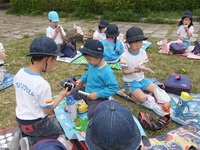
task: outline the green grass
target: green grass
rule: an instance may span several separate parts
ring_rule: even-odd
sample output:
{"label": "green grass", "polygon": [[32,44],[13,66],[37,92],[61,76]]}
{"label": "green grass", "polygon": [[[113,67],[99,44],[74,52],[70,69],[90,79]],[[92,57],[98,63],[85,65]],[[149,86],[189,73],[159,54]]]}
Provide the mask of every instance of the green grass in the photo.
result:
{"label": "green grass", "polygon": [[[164,82],[168,75],[175,73],[179,73],[184,74],[190,77],[192,81],[192,86],[193,84],[192,91],[194,93],[199,93],[200,91],[199,86],[200,88],[200,79],[199,72],[200,74],[199,65],[199,60],[193,60],[178,56],[170,55],[163,55],[158,53],[158,47],[156,44],[156,42],[161,39],[152,38],[148,38],[153,44],[146,50],[150,60],[149,67],[156,72],[154,73],[156,74],[146,73],[146,77],[155,78],[162,82]],[[5,45],[4,46],[6,50],[7,58],[5,62],[7,68],[7,72],[14,74],[16,74],[19,69],[26,66],[30,63],[30,60],[25,56],[28,52],[30,43],[35,37],[26,36],[21,40],[13,41]],[[43,75],[51,85],[53,94],[54,95],[58,94],[61,90],[59,86],[60,81],[61,81],[67,77],[74,75],[78,78],[85,72],[85,65],[78,65],[70,64],[62,62],[57,62],[54,69],[49,73]],[[0,107],[1,112],[0,115],[0,129],[2,129],[11,126],[16,125],[15,116],[15,105],[16,107],[15,98],[15,94],[13,86],[12,86],[0,92],[0,98],[1,96]],[[112,96],[122,104],[130,109],[136,117],[140,111],[144,111],[149,113],[157,118],[159,117],[152,111],[148,110],[145,108],[132,102],[124,100],[124,99],[116,95]],[[179,126],[176,123],[172,122],[171,127],[167,128],[160,132],[156,132],[148,131],[147,132],[148,137],[153,137],[159,135]],[[123,89],[122,73],[118,70],[114,70],[119,83],[119,87]]]}

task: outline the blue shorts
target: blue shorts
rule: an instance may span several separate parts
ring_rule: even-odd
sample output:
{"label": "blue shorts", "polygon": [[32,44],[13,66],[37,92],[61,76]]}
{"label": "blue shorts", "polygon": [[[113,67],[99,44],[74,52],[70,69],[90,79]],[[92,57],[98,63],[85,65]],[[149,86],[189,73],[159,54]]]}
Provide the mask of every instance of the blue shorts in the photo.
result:
{"label": "blue shorts", "polygon": [[129,94],[133,92],[137,89],[141,89],[143,92],[151,83],[152,82],[148,79],[144,78],[143,80],[139,81],[135,81],[135,80],[131,82],[124,82],[124,87],[127,93]]}

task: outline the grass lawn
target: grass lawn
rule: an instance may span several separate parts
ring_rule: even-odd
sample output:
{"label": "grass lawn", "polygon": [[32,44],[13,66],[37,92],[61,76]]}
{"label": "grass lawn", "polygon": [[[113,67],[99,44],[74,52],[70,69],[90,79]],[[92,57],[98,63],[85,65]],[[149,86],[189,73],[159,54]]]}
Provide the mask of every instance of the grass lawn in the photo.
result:
{"label": "grass lawn", "polygon": [[[200,93],[200,79],[199,60],[194,60],[179,56],[158,54],[158,47],[156,44],[156,42],[161,39],[151,38],[147,39],[153,43],[147,50],[147,53],[149,57],[150,63],[149,61],[149,66],[156,74],[146,73],[146,77],[155,78],[162,82],[164,82],[168,75],[175,73],[180,73],[188,76],[191,78],[193,87],[192,88],[192,93]],[[7,58],[5,62],[7,68],[7,72],[14,74],[16,74],[19,69],[28,65],[30,61],[29,57],[25,57],[29,50],[29,46],[32,41],[35,37],[25,37],[23,40],[13,41],[5,45],[4,46],[6,50]],[[85,65],[78,65],[70,64],[62,62],[57,62],[54,69],[49,73],[43,75],[51,85],[53,94],[54,95],[58,94],[62,90],[59,86],[60,81],[61,81],[67,77],[71,77],[73,75],[79,78],[85,71]],[[15,116],[15,107],[16,105],[15,100],[15,96],[14,87],[12,86],[0,92],[0,98],[1,96],[0,107],[1,112],[0,115],[0,129],[11,126],[16,125]],[[131,110],[136,117],[140,111],[144,111],[149,113],[153,115],[158,118],[158,116],[153,112],[141,106],[139,106],[132,102],[124,100],[124,99],[116,95],[113,96],[113,97]],[[159,135],[179,126],[179,125],[173,122],[170,127],[158,132],[147,131],[147,137],[153,137]],[[119,83],[119,87],[122,88],[123,86],[122,77],[122,73],[118,70],[114,70]]]}

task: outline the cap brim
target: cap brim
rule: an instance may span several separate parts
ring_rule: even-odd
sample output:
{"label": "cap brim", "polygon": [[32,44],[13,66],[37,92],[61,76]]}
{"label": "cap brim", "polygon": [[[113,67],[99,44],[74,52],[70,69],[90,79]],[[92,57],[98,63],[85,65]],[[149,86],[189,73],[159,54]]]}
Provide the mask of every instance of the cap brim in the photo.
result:
{"label": "cap brim", "polygon": [[50,20],[53,22],[59,22],[61,20],[58,19],[54,19],[56,20]]}
{"label": "cap brim", "polygon": [[105,32],[106,36],[111,37],[116,37],[120,34],[119,33],[118,31],[116,34],[109,34],[111,33],[107,32],[107,29]]}
{"label": "cap brim", "polygon": [[138,41],[147,40],[148,38],[144,36],[140,36],[142,37],[132,38],[126,39],[125,43],[126,42],[127,43],[134,42]]}
{"label": "cap brim", "polygon": [[90,52],[92,51],[88,49],[84,47],[78,50],[81,52],[84,56],[84,54],[94,57],[98,58],[102,58],[103,56],[103,54],[100,55],[94,52]]}
{"label": "cap brim", "polygon": [[185,17],[192,19],[193,19],[192,16],[188,15],[184,15],[184,16],[181,17],[183,18],[187,18]]}
{"label": "cap brim", "polygon": [[87,49],[83,47],[84,48],[80,48],[79,51],[83,54],[91,55],[92,57],[92,55]]}
{"label": "cap brim", "polygon": [[102,149],[98,147],[93,143],[91,135],[91,130],[88,128],[90,123],[92,120],[92,118],[91,118],[88,124],[88,126],[86,132],[85,142],[86,146],[90,149],[88,150],[100,150]]}
{"label": "cap brim", "polygon": [[60,52],[58,52],[54,54],[46,53],[30,53],[25,56],[63,56],[64,54]]}
{"label": "cap brim", "polygon": [[[93,143],[91,135],[91,131],[88,127],[89,127],[89,123],[93,120],[91,118],[88,124],[88,125],[86,132],[85,142],[86,146],[90,149],[88,150],[100,150],[102,149],[98,147]],[[126,150],[138,150],[139,147],[141,143],[142,139],[141,134],[135,134],[134,140],[135,138],[134,142],[127,147],[126,146]],[[135,125],[135,133],[140,133],[140,131],[136,124]]]}

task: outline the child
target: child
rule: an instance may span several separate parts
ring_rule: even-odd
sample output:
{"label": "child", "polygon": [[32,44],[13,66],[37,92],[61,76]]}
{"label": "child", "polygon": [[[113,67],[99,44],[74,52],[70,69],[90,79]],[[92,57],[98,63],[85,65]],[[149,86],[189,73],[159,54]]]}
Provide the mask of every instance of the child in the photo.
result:
{"label": "child", "polygon": [[130,46],[130,48],[122,54],[120,58],[121,58],[120,63],[121,61],[122,71],[123,75],[124,87],[126,91],[134,101],[136,101],[140,103],[144,102],[147,98],[143,91],[146,91],[152,93],[154,92],[154,89],[158,88],[158,86],[152,83],[147,79],[146,79],[144,75],[144,71],[145,71],[142,66],[146,65],[148,61],[148,57],[147,56],[146,51],[142,50],[141,48],[143,44],[143,40],[145,40],[148,38],[144,36],[143,32],[140,28],[136,27],[132,27],[126,31],[126,41]]}
{"label": "child", "polygon": [[4,78],[5,75],[4,75],[6,71],[6,69],[4,65],[4,60],[6,59],[5,50],[1,42],[0,44],[0,85],[3,84]]}
{"label": "child", "polygon": [[106,39],[106,37],[105,33],[104,33],[109,24],[110,23],[106,20],[101,20],[98,26],[98,30],[95,31],[93,35],[93,39],[97,39],[97,40],[101,41],[105,39]]}
{"label": "child", "polygon": [[89,149],[90,150],[108,150],[106,149],[113,150],[141,150],[143,149],[142,145],[142,137],[140,132],[133,118],[132,114],[129,109],[119,104],[117,101],[113,100],[109,100],[101,103],[96,107],[95,112],[93,118],[89,121],[88,126],[86,132],[86,136],[85,141],[86,145]]}
{"label": "child", "polygon": [[49,138],[56,139],[62,134],[61,129],[48,118],[48,114],[58,105],[60,101],[66,97],[69,93],[68,88],[64,89],[59,93],[58,97],[53,100],[52,97],[51,88],[49,84],[41,75],[42,72],[48,72],[52,70],[54,66],[56,61],[56,57],[62,54],[57,50],[57,46],[53,39],[43,36],[42,36],[33,40],[30,46],[30,52],[27,56],[31,56],[31,61],[30,65],[26,68],[21,68],[15,76],[13,84],[15,89],[16,101],[17,106],[16,107],[16,119],[19,127],[24,137],[20,141],[21,149],[26,150],[40,140]]}
{"label": "child", "polygon": [[53,39],[56,43],[57,45],[61,45],[62,44],[66,34],[62,26],[58,24],[59,20],[59,17],[57,12],[55,11],[50,11],[48,14],[48,19],[50,20],[51,24],[46,30],[46,36]]}
{"label": "child", "polygon": [[109,63],[114,63],[118,61],[120,56],[123,52],[124,51],[124,47],[122,43],[118,40],[117,39],[118,34],[119,36],[118,26],[114,24],[110,24],[107,28],[105,32],[106,36],[106,39],[102,41],[102,43],[104,47],[104,60],[108,62]]}
{"label": "child", "polygon": [[[89,106],[88,113],[88,119],[92,118],[95,107],[101,102],[109,99],[109,95],[110,96],[116,93],[118,89],[118,83],[111,68],[106,63],[103,58],[103,46],[101,42],[97,40],[91,39],[85,43],[84,47],[80,49],[80,51],[85,57],[88,63],[88,71],[83,75],[82,75],[80,79],[76,81],[76,85],[79,87],[74,88],[70,94],[71,95],[73,95],[76,100],[84,99]],[[83,95],[78,93],[79,90],[89,93],[88,97]],[[86,84],[86,86],[82,88],[83,84]]]}
{"label": "child", "polygon": [[192,20],[193,20],[192,15],[192,13],[188,11],[186,12],[185,12],[180,21],[178,26],[177,33],[179,40],[181,40],[182,43],[187,49],[190,45],[190,38],[191,38],[194,31],[194,26]]}

